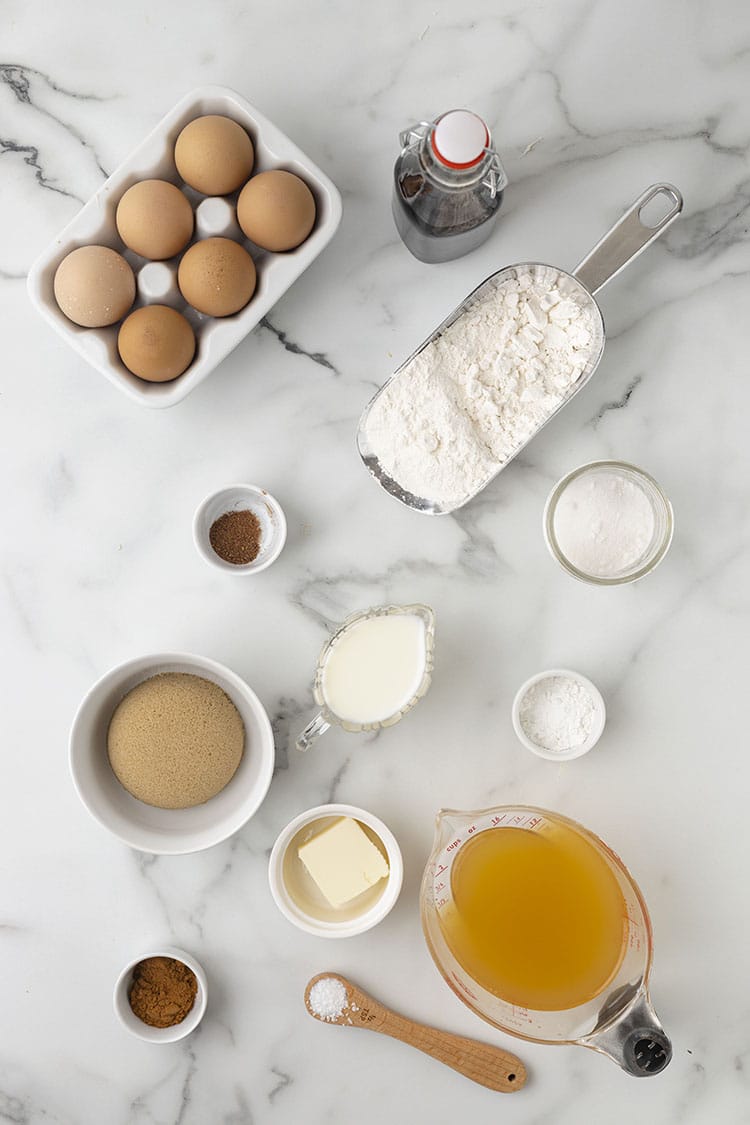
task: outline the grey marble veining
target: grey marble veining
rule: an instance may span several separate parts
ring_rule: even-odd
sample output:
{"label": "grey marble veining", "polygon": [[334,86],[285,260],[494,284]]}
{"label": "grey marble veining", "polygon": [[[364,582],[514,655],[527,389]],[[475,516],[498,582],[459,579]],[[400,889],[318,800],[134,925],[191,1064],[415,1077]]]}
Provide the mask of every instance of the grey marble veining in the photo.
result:
{"label": "grey marble veining", "polygon": [[[527,3],[506,0],[341,6],[290,1],[193,6],[132,0],[119,7],[9,4],[0,45],[0,451],[5,489],[0,579],[4,732],[0,817],[0,1121],[23,1125],[329,1125],[506,1120],[511,1125],[739,1124],[750,1121],[750,901],[747,896],[746,733],[750,445],[747,365],[750,13],[741,0]],[[346,214],[335,241],[241,345],[186,402],[165,413],[138,409],[81,362],[35,315],[23,279],[36,255],[184,91],[210,81],[233,86],[300,143],[341,188]],[[654,1003],[674,1043],[674,1061],[660,1078],[637,1083],[591,1052],[516,1042],[481,1023],[444,987],[423,945],[416,904],[438,807],[474,807],[517,800],[555,808],[586,823],[623,856],[645,892],[655,929]],[[470,507],[439,520],[416,516],[385,496],[362,468],[353,442],[358,417],[375,388],[482,278],[509,262],[537,259],[571,269],[649,182],[671,180],[685,193],[685,211],[666,236],[600,294],[608,332],[604,359],[589,386]],[[230,664],[260,694],[275,728],[276,772],[266,803],[235,838],[198,856],[156,857],[133,854],[100,829],[79,805],[67,774],[66,735],[80,697],[104,670],[131,655],[172,648],[201,652]],[[267,887],[266,862],[278,830],[304,808],[333,799],[364,805],[387,821],[405,852],[405,887],[394,913],[370,934],[335,944],[298,933],[276,912]],[[410,258],[393,229],[388,193],[399,128],[458,104],[473,107],[490,121],[511,180],[495,234],[476,254],[439,268]],[[294,751],[293,738],[312,715],[311,673],[327,632],[349,612],[384,601],[427,601],[438,616],[433,690],[401,726],[366,739],[333,730],[306,756]],[[674,503],[678,530],[668,559],[648,581],[618,591],[576,585],[549,560],[541,536],[542,505],[555,480],[581,462],[610,455],[639,463],[662,483]],[[517,1050],[532,1075],[524,1092],[501,1099],[396,1043],[324,1026],[306,1017],[301,994],[312,973],[337,968],[407,1015]],[[209,973],[209,1010],[199,1032],[181,1044],[156,1049],[128,1038],[111,1014],[111,990],[122,963],[164,940],[192,950]],[[191,546],[192,511],[208,491],[237,478],[260,482],[280,498],[289,519],[288,545],[275,567],[247,583],[214,574]],[[568,765],[535,760],[515,742],[508,712],[517,685],[535,670],[563,663],[592,676],[607,698],[609,723],[597,751]]]}

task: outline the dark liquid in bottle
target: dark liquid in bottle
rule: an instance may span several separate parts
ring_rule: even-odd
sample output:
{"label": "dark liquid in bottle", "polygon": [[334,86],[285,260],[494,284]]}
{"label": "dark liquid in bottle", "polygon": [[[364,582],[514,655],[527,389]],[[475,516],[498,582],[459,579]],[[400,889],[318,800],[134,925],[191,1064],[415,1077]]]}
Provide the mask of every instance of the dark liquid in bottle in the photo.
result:
{"label": "dark liquid in bottle", "polygon": [[468,253],[480,246],[490,234],[492,225],[489,221],[501,206],[503,191],[497,192],[492,198],[489,192],[478,193],[465,190],[445,190],[418,172],[406,171],[397,163],[394,175],[394,189],[392,203],[393,216],[399,235],[411,253],[421,261],[435,264],[455,259]]}

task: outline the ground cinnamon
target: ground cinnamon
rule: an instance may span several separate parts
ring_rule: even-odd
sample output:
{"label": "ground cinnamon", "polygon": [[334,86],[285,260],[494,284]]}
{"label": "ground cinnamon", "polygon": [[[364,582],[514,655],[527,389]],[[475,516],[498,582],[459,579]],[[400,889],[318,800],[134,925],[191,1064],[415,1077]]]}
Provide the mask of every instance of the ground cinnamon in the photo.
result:
{"label": "ground cinnamon", "polygon": [[260,551],[262,534],[261,524],[255,513],[248,509],[225,512],[211,526],[209,532],[209,540],[212,548],[223,560],[235,565],[245,565],[253,561]]}
{"label": "ground cinnamon", "polygon": [[138,963],[133,972],[133,979],[129,994],[130,1005],[135,1015],[145,1023],[153,1027],[167,1028],[182,1022],[192,1009],[197,993],[197,979],[192,970],[180,961],[169,957],[157,956],[148,958]]}

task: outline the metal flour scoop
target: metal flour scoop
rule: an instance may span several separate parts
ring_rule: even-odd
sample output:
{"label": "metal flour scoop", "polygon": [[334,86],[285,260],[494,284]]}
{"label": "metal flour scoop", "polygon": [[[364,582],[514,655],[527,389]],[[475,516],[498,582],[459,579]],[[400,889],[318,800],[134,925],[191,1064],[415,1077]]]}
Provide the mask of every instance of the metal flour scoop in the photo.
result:
{"label": "metal flour scoop", "polygon": [[[382,487],[401,502],[417,511],[429,514],[446,514],[461,507],[476,496],[588,382],[599,363],[605,343],[605,330],[602,315],[594,296],[669,227],[682,210],[683,200],[679,190],[666,182],[650,186],[569,275],[558,268],[538,263],[519,263],[500,270],[486,278],[435,330],[397,370],[371,400],[361,417],[357,438],[358,448],[365,466]],[[571,391],[562,402],[527,439],[521,444],[470,494],[455,502],[443,503],[413,495],[387,474],[379,462],[368,435],[368,418],[374,404],[394,379],[409,379],[409,365],[422,351],[465,313],[483,294],[486,289],[522,272],[551,270],[568,279],[579,295],[581,303],[589,308],[594,325],[594,336],[588,361]],[[647,225],[643,217],[646,207],[661,195],[669,202],[669,210],[653,225]]]}

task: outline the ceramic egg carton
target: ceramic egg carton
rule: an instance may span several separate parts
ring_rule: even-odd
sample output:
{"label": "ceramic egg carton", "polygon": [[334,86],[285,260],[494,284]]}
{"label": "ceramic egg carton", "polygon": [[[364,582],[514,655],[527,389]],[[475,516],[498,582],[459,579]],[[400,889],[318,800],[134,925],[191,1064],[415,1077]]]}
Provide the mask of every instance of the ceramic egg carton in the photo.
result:
{"label": "ceramic egg carton", "polygon": [[[342,211],[341,196],[332,181],[284,134],[242,97],[224,86],[206,86],[187,94],[161,121],[137,149],[117,169],[35,262],[28,276],[28,289],[32,302],[51,325],[88,362],[139,405],[155,408],[170,407],[187,396],[241,341],[327,245],[340,223]],[[183,127],[197,117],[209,114],[225,115],[239,123],[250,135],[256,152],[253,173],[282,168],[303,178],[316,198],[316,220],[312,232],[298,248],[282,253],[266,252],[244,238],[235,217],[236,192],[226,197],[206,197],[182,183],[174,164],[174,144]],[[133,268],[138,285],[134,309],[146,304],[169,304],[187,316],[196,334],[196,355],[188,370],[171,382],[149,383],[135,376],[123,364],[117,351],[118,324],[102,328],[82,328],[70,321],[57,306],[52,284],[58,265],[73,249],[86,244],[105,245],[120,252]],[[252,256],[257,270],[257,289],[247,306],[233,316],[217,319],[199,313],[186,304],[177,287],[179,256],[167,262],[150,262],[123,246],[114,221],[117,205],[124,192],[137,181],[153,178],[170,181],[182,189],[194,208],[196,223],[191,245],[198,239],[213,236],[231,237],[242,244]]]}

